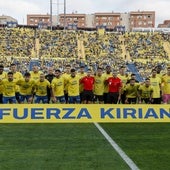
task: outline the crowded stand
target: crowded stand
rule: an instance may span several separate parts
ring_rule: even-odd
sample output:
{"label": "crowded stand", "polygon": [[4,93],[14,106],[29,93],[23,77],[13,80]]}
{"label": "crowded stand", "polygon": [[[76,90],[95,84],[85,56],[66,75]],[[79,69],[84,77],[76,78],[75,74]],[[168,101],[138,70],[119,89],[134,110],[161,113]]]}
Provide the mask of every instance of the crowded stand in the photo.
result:
{"label": "crowded stand", "polygon": [[[0,28],[0,91],[0,103],[51,103],[81,103],[86,104],[91,103],[120,104],[133,104],[138,103],[153,104],[170,103],[170,75],[169,58],[170,56],[165,49],[164,42],[170,42],[169,37],[158,33],[126,33],[124,34],[112,32],[106,32],[100,35],[99,31],[90,31],[44,30],[25,28]],[[136,74],[128,67],[129,63],[133,63],[135,68],[143,79],[137,80]],[[80,48],[79,44],[80,41],[83,42]],[[125,54],[129,54],[128,58]]]}

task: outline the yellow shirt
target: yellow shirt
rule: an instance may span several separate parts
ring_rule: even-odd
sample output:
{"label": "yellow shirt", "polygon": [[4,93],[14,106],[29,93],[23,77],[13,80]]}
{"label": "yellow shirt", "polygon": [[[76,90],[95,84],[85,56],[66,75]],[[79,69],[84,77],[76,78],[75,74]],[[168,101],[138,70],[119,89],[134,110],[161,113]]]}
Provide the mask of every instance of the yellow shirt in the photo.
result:
{"label": "yellow shirt", "polygon": [[41,96],[46,96],[47,94],[47,87],[49,87],[50,89],[51,86],[49,81],[45,79],[43,82],[38,81],[40,80],[36,81],[35,86],[36,91],[36,95]]}
{"label": "yellow shirt", "polygon": [[141,92],[141,98],[150,98],[151,96],[152,91],[153,93],[153,87],[151,86],[146,87],[145,85],[140,85],[138,90]]}
{"label": "yellow shirt", "polygon": [[[68,81],[69,76],[70,78],[70,74],[65,73],[61,76],[63,77],[65,82],[69,82]],[[64,89],[67,94],[68,91],[68,84],[66,83]]]}
{"label": "yellow shirt", "polygon": [[63,96],[64,96],[64,78],[62,77],[58,78],[54,78],[51,83],[51,86],[54,92],[54,95],[58,97]]}
{"label": "yellow shirt", "polygon": [[[2,72],[2,74],[0,74],[0,79],[2,80],[7,78],[7,73],[6,72]],[[2,93],[4,89],[3,90],[3,85],[0,85],[0,94],[2,94]]]}
{"label": "yellow shirt", "polygon": [[40,71],[36,72],[36,73],[32,71],[30,71],[31,76],[31,80],[32,79],[36,81],[39,80],[40,76],[40,74],[43,72]]}
{"label": "yellow shirt", "polygon": [[22,74],[20,72],[17,72],[13,73],[13,78],[16,82],[17,81],[23,78]]}
{"label": "yellow shirt", "polygon": [[153,98],[160,98],[160,89],[161,79],[158,77],[152,78],[151,76],[150,81],[153,88]]}
{"label": "yellow shirt", "polygon": [[121,79],[123,87],[127,82],[128,78],[128,76],[119,74],[118,74],[117,77]]}
{"label": "yellow shirt", "polygon": [[125,88],[126,94],[126,98],[136,98],[138,93],[139,84],[137,83],[135,83],[134,86],[133,86],[129,84],[127,84]]}
{"label": "yellow shirt", "polygon": [[20,89],[20,94],[23,95],[32,95],[33,89],[35,85],[35,81],[34,80],[30,80],[27,82],[26,83],[25,79],[21,79],[23,80],[18,80],[16,84],[19,85]]}
{"label": "yellow shirt", "polygon": [[[20,72],[17,72],[13,73],[13,78],[16,83],[17,81],[22,79],[23,77],[21,73]],[[16,92],[20,92],[20,89],[18,85],[16,87]]]}
{"label": "yellow shirt", "polygon": [[[108,78],[112,77],[112,73],[109,74],[105,73],[104,72],[103,76],[106,81]],[[104,93],[108,93],[108,85],[106,83],[104,86]]]}
{"label": "yellow shirt", "polygon": [[15,96],[16,86],[16,82],[14,81],[8,81],[8,79],[5,79],[1,81],[0,84],[1,85],[3,86],[3,96],[6,97],[14,97]]}
{"label": "yellow shirt", "polygon": [[94,94],[99,95],[103,95],[104,91],[104,89],[105,85],[104,87],[105,83],[104,84],[105,80],[105,77],[103,76],[95,76],[94,79],[95,77],[94,88]]}
{"label": "yellow shirt", "polygon": [[68,96],[78,96],[79,94],[79,87],[80,89],[79,85],[80,83],[79,82],[80,80],[78,76],[75,76],[74,78],[70,76],[67,81],[68,87]]}
{"label": "yellow shirt", "polygon": [[162,75],[163,77],[162,73],[160,73],[158,74],[157,72],[156,76],[160,78],[161,79],[162,79]]}
{"label": "yellow shirt", "polygon": [[126,85],[127,81],[129,78],[128,76],[119,74],[116,76],[121,79],[122,83],[122,90],[121,88],[122,93],[123,93],[125,85]]}
{"label": "yellow shirt", "polygon": [[170,94],[170,76],[166,75],[165,74],[162,78],[163,88],[162,87],[163,93],[164,94]]}

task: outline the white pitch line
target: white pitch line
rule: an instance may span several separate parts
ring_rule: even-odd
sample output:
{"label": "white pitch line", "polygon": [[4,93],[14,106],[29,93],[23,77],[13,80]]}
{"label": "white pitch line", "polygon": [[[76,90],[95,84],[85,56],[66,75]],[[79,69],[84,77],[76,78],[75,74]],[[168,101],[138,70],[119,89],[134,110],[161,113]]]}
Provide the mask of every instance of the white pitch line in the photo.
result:
{"label": "white pitch line", "polygon": [[139,168],[137,166],[126,154],[118,145],[107,133],[98,123],[94,123],[95,125],[102,134],[107,140],[116,151],[126,163],[132,170],[139,170]]}

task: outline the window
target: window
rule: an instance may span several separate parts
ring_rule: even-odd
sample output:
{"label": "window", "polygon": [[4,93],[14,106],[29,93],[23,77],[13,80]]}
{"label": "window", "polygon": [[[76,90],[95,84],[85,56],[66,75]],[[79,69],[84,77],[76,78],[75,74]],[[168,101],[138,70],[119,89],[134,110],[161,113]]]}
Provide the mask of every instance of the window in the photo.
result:
{"label": "window", "polygon": [[32,18],[30,18],[30,22],[34,22],[34,19]]}
{"label": "window", "polygon": [[142,21],[140,21],[139,20],[138,25],[142,25]]}
{"label": "window", "polygon": [[148,24],[152,24],[152,21],[148,21]]}
{"label": "window", "polygon": [[137,19],[141,19],[142,17],[142,15],[138,15],[137,18]]}

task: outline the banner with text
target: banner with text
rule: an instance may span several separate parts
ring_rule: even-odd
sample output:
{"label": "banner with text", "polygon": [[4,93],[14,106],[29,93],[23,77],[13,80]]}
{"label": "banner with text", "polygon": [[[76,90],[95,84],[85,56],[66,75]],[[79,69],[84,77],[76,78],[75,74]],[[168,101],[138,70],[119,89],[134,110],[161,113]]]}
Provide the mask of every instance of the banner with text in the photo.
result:
{"label": "banner with text", "polygon": [[123,122],[170,122],[170,105],[125,105],[103,104],[79,104],[75,105],[67,104],[16,104],[10,105],[2,104],[0,107],[0,123],[78,123],[101,122],[113,122],[111,123]]}

